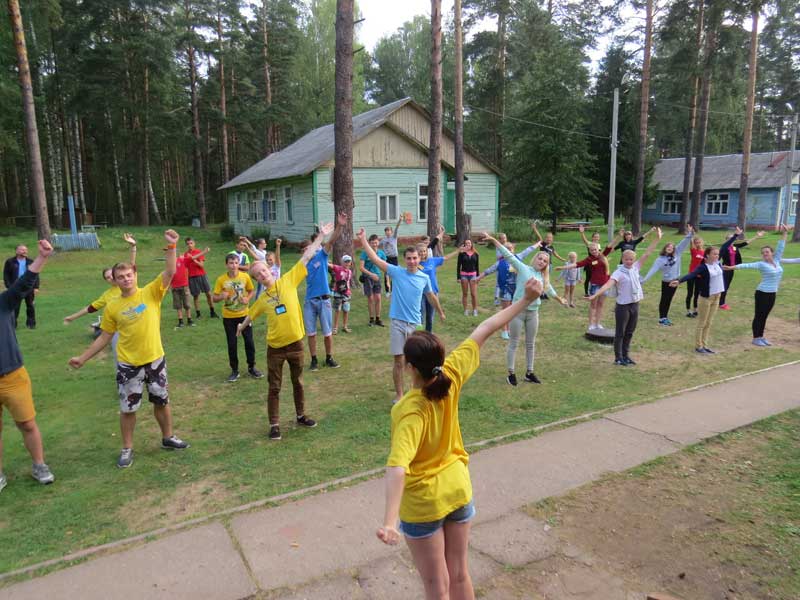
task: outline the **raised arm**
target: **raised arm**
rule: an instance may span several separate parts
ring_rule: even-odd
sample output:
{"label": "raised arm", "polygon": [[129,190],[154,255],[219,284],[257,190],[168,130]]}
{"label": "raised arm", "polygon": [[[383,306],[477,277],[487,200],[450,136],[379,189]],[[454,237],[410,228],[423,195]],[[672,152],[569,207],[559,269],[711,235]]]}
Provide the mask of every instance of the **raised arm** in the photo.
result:
{"label": "raised arm", "polygon": [[460,252],[464,251],[464,247],[463,245],[458,248],[450,253],[442,257],[444,261],[446,261],[454,257],[458,256]]}
{"label": "raised arm", "polygon": [[525,283],[524,294],[522,298],[479,324],[469,337],[478,344],[479,347],[483,345],[488,338],[501,329],[515,317],[524,311],[530,303],[540,297],[543,291],[543,285],[538,279],[532,277]]}
{"label": "raised arm", "polygon": [[727,252],[729,248],[734,242],[743,232],[741,228],[737,226],[734,231],[734,235],[733,235],[727,240],[722,244],[719,250],[719,254],[722,255]]}
{"label": "raised arm", "polygon": [[789,228],[787,224],[782,224],[780,228],[782,232],[782,237],[776,246],[774,260],[777,264],[781,262],[785,247],[788,235]]}
{"label": "raised arm", "polygon": [[523,271],[528,267],[505,247],[485,231],[483,234],[483,240],[490,242],[501,252],[507,261],[515,267],[519,271]]}
{"label": "raised arm", "polygon": [[334,227],[332,223],[328,223],[320,227],[319,233],[314,240],[305,249],[299,260],[306,266],[311,259],[322,246],[325,242],[325,238],[334,231]]}
{"label": "raised arm", "polygon": [[641,268],[655,248],[658,243],[661,239],[663,234],[661,228],[655,228],[657,233],[656,237],[654,238],[642,254],[638,261],[638,268],[642,269]]}
{"label": "raised arm", "polygon": [[275,264],[279,269],[281,266],[281,260],[280,253],[282,244],[282,240],[279,236],[275,241],[276,246],[274,251],[275,257]]}
{"label": "raised arm", "polygon": [[401,214],[394,229],[392,238],[393,236],[396,240],[398,237],[398,231],[404,219],[404,215],[402,214]]}
{"label": "raised arm", "polygon": [[165,250],[165,260],[166,262],[165,269],[162,274],[162,284],[164,287],[168,287],[177,269],[176,262],[176,248],[179,238],[179,234],[171,229],[169,229],[164,232],[164,237],[167,243]]}
{"label": "raised arm", "polygon": [[762,230],[757,232],[754,236],[749,239],[746,239],[741,242],[733,244],[738,248],[744,247],[765,236],[766,232]]}
{"label": "raised arm", "polygon": [[135,239],[131,233],[126,232],[122,235],[124,240],[129,246],[129,262],[134,269],[136,265],[137,247],[137,243]]}
{"label": "raised arm", "polygon": [[644,277],[640,277],[640,284],[644,284],[663,266],[664,262],[661,257],[657,257],[647,273]]}
{"label": "raised arm", "polygon": [[585,246],[589,247],[588,246],[590,242],[586,237],[585,234],[585,228],[583,225],[579,225],[578,230],[580,234],[582,240]]}
{"label": "raised arm", "polygon": [[531,224],[532,229],[537,238],[540,243],[543,242],[543,238],[540,233],[538,229],[537,225],[535,221],[534,220]]}
{"label": "raised arm", "polygon": [[683,239],[676,245],[675,250],[675,254],[677,258],[683,253],[689,245],[694,234],[692,226],[689,224],[687,224],[687,232]]}
{"label": "raised arm", "polygon": [[358,232],[357,236],[362,246],[363,251],[366,253],[372,263],[376,265],[381,271],[386,272],[388,268],[388,263],[380,258],[375,252],[369,244],[367,240],[366,233],[363,227]]}
{"label": "raised arm", "polygon": [[338,240],[341,235],[342,231],[347,225],[348,222],[346,213],[338,213],[337,218],[336,225],[333,233],[324,245],[326,253],[330,254],[333,244]]}

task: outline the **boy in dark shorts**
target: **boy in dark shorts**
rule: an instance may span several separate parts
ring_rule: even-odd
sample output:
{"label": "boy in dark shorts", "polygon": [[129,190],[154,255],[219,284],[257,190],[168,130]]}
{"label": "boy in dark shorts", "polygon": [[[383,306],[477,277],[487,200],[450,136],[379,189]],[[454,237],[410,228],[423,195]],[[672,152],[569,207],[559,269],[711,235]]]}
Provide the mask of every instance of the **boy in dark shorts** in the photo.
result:
{"label": "boy in dark shorts", "polygon": [[184,256],[188,259],[186,263],[188,268],[189,282],[189,290],[193,298],[196,318],[200,318],[199,303],[199,295],[205,294],[209,308],[209,316],[212,318],[219,318],[215,311],[211,295],[211,287],[204,266],[205,255],[210,251],[210,247],[202,251],[195,247],[195,242],[191,237],[187,237],[185,241],[187,249]]}
{"label": "boy in dark shorts", "polygon": [[176,257],[176,273],[172,280],[171,285],[173,308],[177,310],[178,316],[178,321],[177,328],[183,328],[183,313],[185,310],[187,321],[187,325],[191,327],[194,323],[191,317],[191,308],[189,300],[190,296],[189,289],[189,279],[187,262],[190,260],[184,255]]}

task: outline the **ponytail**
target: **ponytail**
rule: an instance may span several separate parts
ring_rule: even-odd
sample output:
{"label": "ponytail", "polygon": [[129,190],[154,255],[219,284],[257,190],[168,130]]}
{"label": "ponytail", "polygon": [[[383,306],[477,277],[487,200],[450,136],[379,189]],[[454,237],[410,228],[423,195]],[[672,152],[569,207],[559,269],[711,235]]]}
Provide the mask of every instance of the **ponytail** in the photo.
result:
{"label": "ponytail", "polygon": [[444,362],[445,349],[441,341],[434,335],[428,332],[420,331],[413,333],[406,341],[404,347],[404,359],[415,368],[426,382],[422,389],[423,394],[428,400],[435,401],[441,400],[448,396],[452,382],[450,378],[444,373],[442,366]]}

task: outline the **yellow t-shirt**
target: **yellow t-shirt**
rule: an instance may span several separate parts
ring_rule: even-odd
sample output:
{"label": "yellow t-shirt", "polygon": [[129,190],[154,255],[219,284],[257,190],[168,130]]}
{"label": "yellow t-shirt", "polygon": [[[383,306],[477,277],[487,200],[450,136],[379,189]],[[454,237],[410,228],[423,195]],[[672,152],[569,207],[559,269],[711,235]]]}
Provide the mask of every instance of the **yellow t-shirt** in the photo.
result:
{"label": "yellow t-shirt", "polygon": [[108,303],[117,298],[121,297],[121,292],[120,288],[115,285],[110,287],[97,299],[91,303],[92,308],[93,308],[97,311],[102,310]]}
{"label": "yellow t-shirt", "polygon": [[223,318],[236,318],[248,316],[248,303],[244,301],[246,296],[254,289],[251,278],[245,273],[238,272],[236,278],[231,278],[227,272],[216,278],[213,294],[232,293],[232,295],[225,298],[223,302],[223,309],[222,314]]}
{"label": "yellow t-shirt", "polygon": [[253,321],[261,315],[265,313],[267,321],[267,345],[274,348],[281,348],[302,339],[305,335],[303,316],[297,292],[299,285],[304,282],[307,274],[307,268],[303,262],[299,261],[294,267],[278,279],[272,287],[263,291],[254,305],[250,308],[250,317]]}
{"label": "yellow t-shirt", "polygon": [[164,355],[160,333],[161,311],[161,302],[169,287],[163,283],[162,275],[160,273],[155,279],[143,288],[137,288],[135,293],[127,297],[120,297],[109,302],[105,309],[101,323],[101,329],[108,333],[119,332],[117,352],[119,362],[137,366],[148,364]]}
{"label": "yellow t-shirt", "polygon": [[480,362],[480,349],[473,340],[467,339],[447,356],[442,370],[452,381],[448,396],[440,401],[427,400],[420,389],[411,389],[391,410],[391,449],[386,466],[404,468],[406,473],[404,490],[400,507],[400,520],[415,523],[435,521],[465,505],[472,499],[472,489],[468,469],[468,455],[464,448],[458,417],[458,405],[462,386],[477,369]]}

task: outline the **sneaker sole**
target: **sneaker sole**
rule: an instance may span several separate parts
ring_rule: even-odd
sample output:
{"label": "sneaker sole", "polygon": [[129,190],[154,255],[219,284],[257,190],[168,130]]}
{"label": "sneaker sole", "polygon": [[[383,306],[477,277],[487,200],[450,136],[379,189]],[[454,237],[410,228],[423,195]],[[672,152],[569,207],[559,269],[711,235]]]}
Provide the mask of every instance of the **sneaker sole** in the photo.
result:
{"label": "sneaker sole", "polygon": [[342,365],[338,364],[334,365],[325,364],[325,367],[327,368],[331,368],[333,369],[338,368]]}
{"label": "sneaker sole", "polygon": [[43,485],[48,485],[53,483],[55,479],[53,475],[51,478],[44,480],[38,478],[34,476],[32,476],[33,479],[39,483]]}
{"label": "sneaker sole", "polygon": [[162,442],[161,447],[161,449],[168,450],[184,450],[189,448],[191,444],[188,444],[184,447],[177,447],[164,445]]}
{"label": "sneaker sole", "polygon": [[129,462],[131,463],[125,464],[121,464],[118,462],[116,466],[121,469],[129,468],[133,463],[133,461]]}

